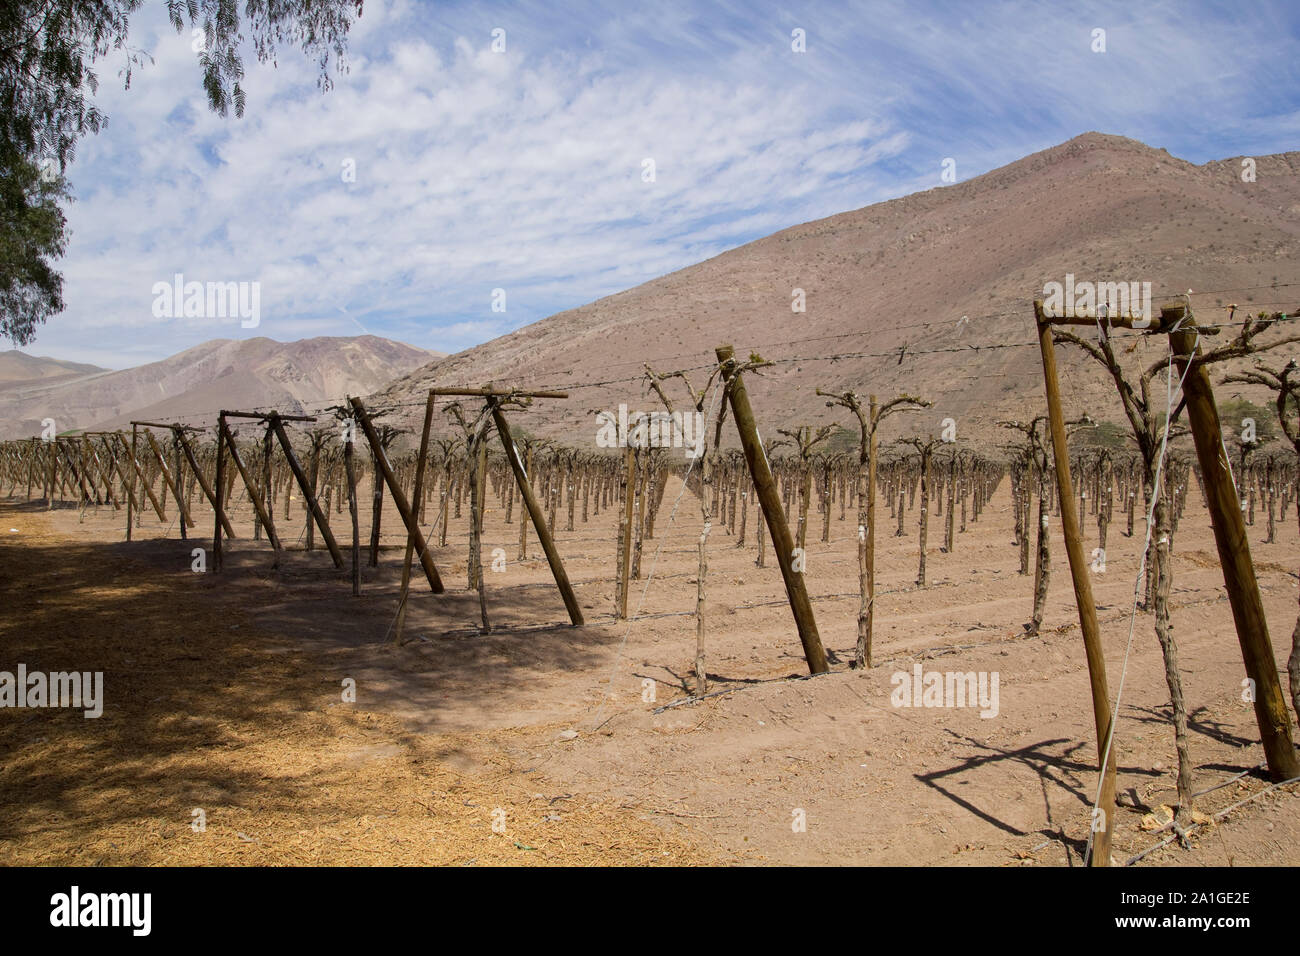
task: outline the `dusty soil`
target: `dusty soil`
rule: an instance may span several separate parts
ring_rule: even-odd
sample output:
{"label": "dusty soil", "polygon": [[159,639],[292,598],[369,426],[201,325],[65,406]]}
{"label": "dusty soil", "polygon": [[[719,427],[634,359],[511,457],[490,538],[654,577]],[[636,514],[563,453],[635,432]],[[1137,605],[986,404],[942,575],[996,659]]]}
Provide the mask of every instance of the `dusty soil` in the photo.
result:
{"label": "dusty soil", "polygon": [[[915,515],[900,539],[882,519],[874,670],[848,670],[856,635],[856,524],[833,511],[830,543],[820,543],[820,518],[810,528],[807,580],[834,672],[810,680],[769,545],[767,568],[756,568],[752,514],[745,548],[721,527],[710,538],[708,657],[711,698],[682,704],[694,651],[695,542],[701,527],[696,499],[673,480],[632,596],[645,602],[632,623],[613,621],[614,523],[609,511],[567,532],[562,508],[555,535],[588,622],[571,628],[534,537],[518,560],[518,532],[494,506],[485,517],[485,558],[503,548],[506,568],[486,575],[492,631],[479,633],[477,596],[466,588],[467,521],[453,520],[447,547],[434,550],[448,592],[433,596],[416,567],[404,646],[391,644],[404,541],[390,507],[379,568],[364,568],[361,598],[323,550],[303,552],[301,502],[278,525],[293,548],[277,571],[243,504],[222,573],[191,571],[193,547],[211,548],[211,509],[194,503],[204,538],[184,542],[150,512],[128,545],[123,511],[58,508],[12,499],[0,504],[1,668],[104,670],[106,707],[98,721],[60,710],[0,710],[0,862],[104,864],[438,863],[442,864],[669,863],[1080,865],[1097,778],[1087,674],[1058,523],[1053,519],[1053,579],[1044,635],[1024,638],[1033,579],[1017,574],[1008,483],[946,555],[938,516],[930,526],[929,586],[917,589]],[[1252,707],[1242,700],[1243,667],[1205,513],[1195,492],[1175,539],[1174,618],[1192,724],[1198,810],[1211,814],[1267,787]],[[1168,694],[1149,615],[1137,612],[1118,722],[1120,813],[1114,856],[1121,863],[1164,838],[1142,826],[1144,816],[1176,800]],[[1138,865],[1293,865],[1300,861],[1300,785],[1290,784],[1250,802]],[[1293,512],[1267,545],[1262,517],[1249,533],[1279,665],[1284,663],[1297,613],[1297,531]],[[1126,655],[1142,532],[1130,539],[1111,525],[1106,573],[1094,575],[1113,695]],[[996,717],[970,707],[892,707],[892,675],[920,663],[925,671],[997,672],[1000,692]],[[330,518],[347,553],[347,512]],[[344,680],[355,681],[356,703],[343,701]],[[206,832],[193,829],[194,809],[204,810]],[[1097,546],[1090,516],[1085,547]]]}

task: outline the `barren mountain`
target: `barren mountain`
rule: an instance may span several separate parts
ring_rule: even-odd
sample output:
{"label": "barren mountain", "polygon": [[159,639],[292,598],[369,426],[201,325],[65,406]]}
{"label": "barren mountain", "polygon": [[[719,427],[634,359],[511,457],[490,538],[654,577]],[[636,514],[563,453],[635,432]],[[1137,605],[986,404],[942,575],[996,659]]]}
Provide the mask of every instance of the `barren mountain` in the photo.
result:
{"label": "barren mountain", "polygon": [[46,357],[31,356],[15,349],[0,353],[0,387],[8,388],[22,384],[27,385],[39,382],[47,384],[54,380],[100,373],[106,371],[96,366],[69,362]]}
{"label": "barren mountain", "polygon": [[[978,177],[790,228],[623,292],[554,316],[420,369],[386,389],[376,400],[411,401],[430,385],[495,383],[570,389],[570,399],[541,401],[519,419],[539,434],[562,433],[572,442],[585,430],[596,433],[595,411],[627,404],[632,411],[657,408],[639,376],[646,361],[661,372],[708,365],[719,342],[779,362],[749,388],[764,433],[802,422],[848,422],[814,393],[817,388],[891,397],[903,391],[934,400],[933,412],[893,418],[887,435],[938,429],[942,418],[955,418],[962,437],[1002,438],[996,419],[1042,413],[1044,388],[1030,305],[1051,280],[1150,282],[1155,310],[1188,290],[1200,324],[1227,319],[1227,307],[1289,311],[1300,302],[1300,151],[1254,158],[1254,181],[1244,181],[1241,157],[1196,165],[1128,138],[1088,133]],[[1066,410],[1121,421],[1112,385],[1101,369],[1062,349]],[[1134,355],[1151,361],[1168,352],[1165,342],[1153,336]],[[796,288],[804,290],[806,313],[791,311]],[[707,371],[695,371],[691,378],[698,387]]]}
{"label": "barren mountain", "polygon": [[[92,427],[118,427],[131,419],[202,424],[213,421],[220,409],[273,407],[290,413],[350,394],[365,394],[425,363],[440,354],[366,334],[358,337],[317,337],[284,344],[264,337],[241,340],[218,339],[206,342],[158,362],[112,373],[84,365],[85,373],[36,381],[11,382],[0,378],[0,439],[39,434],[43,418],[53,418],[59,432]],[[9,352],[0,359],[22,354]],[[7,366],[0,364],[0,377]]]}

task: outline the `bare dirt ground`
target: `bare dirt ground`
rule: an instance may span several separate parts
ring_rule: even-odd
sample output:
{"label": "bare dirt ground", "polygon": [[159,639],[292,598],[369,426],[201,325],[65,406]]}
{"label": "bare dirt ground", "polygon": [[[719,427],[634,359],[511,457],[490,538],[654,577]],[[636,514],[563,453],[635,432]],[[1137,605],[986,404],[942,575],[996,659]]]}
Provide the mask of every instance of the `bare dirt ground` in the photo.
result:
{"label": "bare dirt ground", "polygon": [[[1,668],[104,670],[106,710],[98,721],[58,710],[0,711],[0,863],[149,864],[699,864],[1079,865],[1097,779],[1087,674],[1058,523],[1053,518],[1053,583],[1043,636],[1025,639],[1033,579],[1017,574],[1008,482],[946,555],[939,516],[930,524],[929,587],[916,589],[915,513],[899,539],[881,517],[874,670],[848,670],[856,635],[856,524],[834,510],[829,544],[812,521],[807,578],[823,640],[836,659],[832,674],[805,680],[807,671],[769,544],[767,568],[756,568],[752,511],[746,548],[718,527],[710,539],[708,667],[713,698],[680,706],[694,653],[695,542],[701,529],[697,502],[688,491],[669,520],[681,483],[673,479],[632,593],[645,603],[632,623],[613,621],[614,513],[566,530],[563,508],[557,517],[557,541],[588,621],[572,629],[532,534],[527,559],[518,560],[518,532],[493,504],[485,517],[485,558],[503,548],[506,568],[485,576],[493,631],[479,634],[477,597],[466,586],[467,521],[452,521],[447,547],[434,550],[448,593],[431,595],[417,567],[404,647],[390,644],[405,535],[390,505],[379,569],[365,568],[360,599],[324,550],[291,552],[278,572],[243,503],[222,574],[192,572],[192,548],[211,548],[211,509],[195,504],[201,536],[184,542],[151,513],[128,545],[124,511],[58,508],[12,499],[0,504]],[[1192,725],[1198,809],[1210,814],[1267,787],[1252,706],[1242,700],[1243,669],[1206,514],[1195,491],[1175,539],[1174,619]],[[1137,613],[1118,726],[1120,811],[1114,855],[1120,863],[1163,838],[1141,826],[1145,815],[1176,800],[1168,694],[1149,615]],[[1295,865],[1300,859],[1300,784],[1271,792],[1141,861],[1141,865]],[[1297,612],[1296,519],[1291,513],[1268,545],[1261,516],[1249,533],[1279,665],[1285,660]],[[1106,573],[1094,576],[1113,695],[1125,654],[1143,531],[1131,539],[1111,525]],[[998,714],[984,719],[974,707],[891,707],[891,675],[920,663],[924,670],[998,673]],[[281,536],[302,548],[302,503],[294,502]],[[330,516],[346,555],[350,535],[346,512]],[[356,681],[356,703],[343,702],[344,680]],[[1085,546],[1096,547],[1096,527],[1089,515]],[[206,832],[192,828],[196,808],[204,812]],[[363,562],[369,497],[363,493]]]}

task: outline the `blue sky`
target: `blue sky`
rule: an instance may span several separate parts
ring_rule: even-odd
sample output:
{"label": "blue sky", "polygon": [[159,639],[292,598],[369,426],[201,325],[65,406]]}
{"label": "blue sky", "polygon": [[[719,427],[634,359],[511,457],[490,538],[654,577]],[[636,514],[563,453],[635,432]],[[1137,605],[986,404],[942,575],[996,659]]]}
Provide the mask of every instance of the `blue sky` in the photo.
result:
{"label": "blue sky", "polygon": [[[131,24],[131,45],[153,56],[123,91],[114,59],[101,63],[98,101],[109,127],[82,142],[69,174],[77,200],[69,209],[70,245],[63,263],[67,309],[44,325],[26,352],[120,368],[152,361],[212,338],[375,334],[450,353],[693,263],[781,228],[940,185],[941,163],[951,156],[961,181],[1089,130],[1129,136],[1193,162],[1300,149],[1300,3],[735,3],[691,4],[368,2],[350,37],[347,71],[322,95],[313,63],[295,51],[281,51],[275,68],[246,55],[247,114],[223,119],[207,111],[190,37],[171,30],[162,3],[151,0]],[[260,323],[244,329],[237,319],[154,317],[152,285],[178,273],[188,281],[260,283]],[[505,290],[505,312],[492,311],[494,289]],[[1096,29],[1105,30],[1105,53],[1092,50]],[[505,52],[491,50],[497,28],[505,31]],[[791,49],[795,29],[804,31],[806,51]],[[642,175],[646,159],[654,160],[654,182]]]}

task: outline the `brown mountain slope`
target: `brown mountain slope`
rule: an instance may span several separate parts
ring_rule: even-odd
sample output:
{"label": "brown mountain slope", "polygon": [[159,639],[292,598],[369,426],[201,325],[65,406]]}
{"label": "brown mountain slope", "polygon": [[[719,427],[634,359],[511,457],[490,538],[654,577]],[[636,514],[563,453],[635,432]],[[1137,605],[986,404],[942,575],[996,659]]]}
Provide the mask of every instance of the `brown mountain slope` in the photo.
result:
{"label": "brown mountain slope", "polygon": [[0,352],[0,387],[8,387],[21,383],[48,382],[53,379],[66,378],[100,373],[106,370],[96,366],[76,363],[40,356],[31,356],[17,349]]}
{"label": "brown mountain slope", "polygon": [[[933,399],[934,411],[894,419],[890,432],[938,430],[941,418],[956,418],[960,436],[1002,441],[996,419],[1040,413],[1043,406],[1041,368],[1032,328],[1031,301],[1049,280],[1150,281],[1156,307],[1189,288],[1201,323],[1226,317],[1226,305],[1287,310],[1300,303],[1300,152],[1256,158],[1256,182],[1242,182],[1239,159],[1195,165],[1127,138],[1089,133],[976,178],[796,226],[621,293],[554,316],[421,369],[387,389],[374,400],[410,401],[431,384],[519,383],[535,387],[571,387],[570,400],[541,402],[521,420],[540,434],[561,434],[572,443],[595,442],[595,411],[627,403],[632,410],[655,408],[638,376],[645,361],[662,371],[704,365],[722,341],[780,362],[749,390],[764,431],[801,422],[846,422],[814,394],[817,387],[890,396],[906,391]],[[1112,386],[1097,367],[1086,367],[1070,354],[1062,370],[1070,409],[1121,421]],[[1134,357],[1153,360],[1168,350],[1154,339],[1140,346]],[[793,314],[793,289],[804,289],[807,313]]]}
{"label": "brown mountain slope", "polygon": [[214,339],[161,361],[117,372],[102,372],[69,380],[0,388],[0,439],[39,434],[41,419],[53,417],[60,432],[89,427],[117,427],[132,419],[201,424],[213,421],[220,408],[260,408],[270,406],[289,413],[349,394],[364,394],[428,362],[436,353],[366,334],[358,337],[317,337],[284,344],[262,337],[243,340]]}

